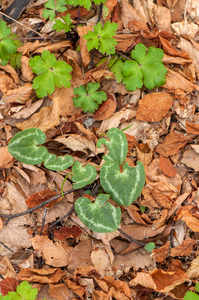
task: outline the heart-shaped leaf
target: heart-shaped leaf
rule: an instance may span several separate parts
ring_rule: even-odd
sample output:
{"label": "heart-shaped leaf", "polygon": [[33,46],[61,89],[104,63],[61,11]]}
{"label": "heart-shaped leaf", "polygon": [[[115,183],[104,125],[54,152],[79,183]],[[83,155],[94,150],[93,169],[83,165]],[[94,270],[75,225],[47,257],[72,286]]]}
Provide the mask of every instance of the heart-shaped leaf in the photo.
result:
{"label": "heart-shaped leaf", "polygon": [[89,164],[84,167],[82,167],[81,163],[77,161],[73,164],[72,170],[74,173],[74,175],[72,177],[72,181],[77,182],[72,184],[74,189],[78,189],[83,187],[93,182],[95,179],[97,175],[97,173],[94,167],[95,166],[93,166]]}
{"label": "heart-shaped leaf", "polygon": [[75,203],[75,209],[77,213],[80,220],[91,230],[102,233],[112,232],[118,229],[120,223],[121,217],[121,211],[120,207],[115,208],[117,207],[112,206],[109,202],[105,203],[109,199],[109,195],[99,194],[96,199],[94,204],[88,198],[82,197],[78,198],[76,202]]}
{"label": "heart-shaped leaf", "polygon": [[108,131],[108,136],[110,141],[104,138],[99,139],[97,143],[97,147],[100,148],[102,144],[106,145],[109,151],[108,155],[107,155],[103,157],[105,161],[114,161],[118,164],[121,165],[124,161],[127,155],[128,149],[128,143],[125,135],[123,131],[122,131],[117,128],[113,128]]}
{"label": "heart-shaped leaf", "polygon": [[42,146],[38,147],[38,145],[44,144],[46,140],[46,136],[44,132],[37,128],[29,128],[31,129],[26,129],[16,134],[15,135],[11,140],[7,148],[11,155],[17,159],[19,161],[23,163],[35,165],[43,162],[45,157],[48,152],[46,148]]}
{"label": "heart-shaped leaf", "polygon": [[53,154],[47,153],[47,154],[44,161],[44,166],[49,169],[51,170],[58,171],[62,171],[71,166],[74,162],[74,161],[73,157],[69,155],[63,156],[57,156]]}
{"label": "heart-shaped leaf", "polygon": [[140,194],[144,186],[145,182],[145,172],[144,167],[142,163],[138,161],[136,167],[132,167],[128,166],[128,161],[123,166],[123,172],[121,172],[118,164],[114,161],[110,161],[103,164],[101,169],[100,176],[100,181],[103,188],[106,193],[109,194],[112,199],[117,203],[123,206],[128,206],[132,204],[137,198]]}

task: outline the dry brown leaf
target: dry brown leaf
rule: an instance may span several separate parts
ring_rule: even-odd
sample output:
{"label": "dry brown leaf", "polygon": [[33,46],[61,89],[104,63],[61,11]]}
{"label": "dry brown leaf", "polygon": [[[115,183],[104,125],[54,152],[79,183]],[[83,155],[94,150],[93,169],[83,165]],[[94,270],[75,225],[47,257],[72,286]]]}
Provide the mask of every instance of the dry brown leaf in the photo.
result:
{"label": "dry brown leaf", "polygon": [[91,258],[92,264],[93,264],[95,268],[99,269],[101,272],[106,271],[109,267],[110,269],[110,259],[108,254],[105,249],[97,249],[96,251],[92,251],[91,254]]}
{"label": "dry brown leaf", "polygon": [[[35,193],[28,197],[25,201],[25,202],[29,208],[32,208],[44,202],[57,195],[57,192],[52,190],[47,189],[40,192]],[[51,208],[56,204],[54,203],[60,202],[62,199],[62,197],[59,197],[59,198],[49,203],[44,206],[45,207],[50,209]]]}
{"label": "dry brown leaf", "polygon": [[137,112],[136,119],[139,119],[145,121],[155,122],[159,121],[166,116],[172,106],[172,99],[170,95],[165,93],[157,92],[155,93],[149,94],[140,100],[139,99],[139,104]]}
{"label": "dry brown leaf", "polygon": [[34,113],[30,118],[22,123],[17,123],[16,126],[22,130],[34,127],[36,127],[45,132],[50,129],[59,124],[59,120],[60,110],[59,104],[57,101],[53,101],[53,105],[48,107],[43,107],[38,113]]}
{"label": "dry brown leaf", "polygon": [[45,261],[46,264],[56,267],[61,267],[66,266],[68,265],[70,256],[73,250],[73,247],[66,246],[62,246],[62,244],[58,243],[59,242],[55,243],[46,236],[44,236],[36,235],[35,237],[31,239],[32,245],[35,251],[42,252],[42,256]]}
{"label": "dry brown leaf", "polygon": [[189,281],[189,278],[186,273],[180,270],[178,270],[174,272],[167,272],[160,269],[156,269],[152,271],[147,273],[145,272],[139,272],[134,279],[129,282],[130,286],[135,286],[139,284],[147,288],[150,288],[158,292],[165,293],[167,293],[176,287],[187,281]]}
{"label": "dry brown leaf", "polygon": [[147,167],[150,163],[151,163],[153,155],[153,151],[149,148],[147,144],[140,144],[140,145],[136,147],[137,151],[137,160],[141,161],[143,164],[146,169]]}
{"label": "dry brown leaf", "polygon": [[0,71],[0,91],[1,89],[2,93],[5,93],[9,90],[14,88],[14,83],[12,78],[4,72],[2,71]]}
{"label": "dry brown leaf", "polygon": [[38,282],[43,284],[46,283],[52,284],[50,283],[55,283],[59,282],[63,275],[64,277],[65,273],[58,268],[49,268],[47,269],[24,269],[20,271],[17,275],[17,279],[23,281],[25,280],[29,282]]}
{"label": "dry brown leaf", "polygon": [[12,162],[13,158],[13,157],[9,152],[7,149],[7,147],[1,147],[0,150],[0,168],[8,168],[6,167],[10,168],[12,165],[13,164],[9,164]]}
{"label": "dry brown leaf", "polygon": [[160,168],[164,173],[165,174],[170,177],[174,177],[177,173],[176,169],[173,166],[171,162],[169,157],[165,157],[161,155],[160,154],[159,160],[159,164]]}
{"label": "dry brown leaf", "polygon": [[176,247],[171,249],[170,256],[174,257],[177,256],[177,257],[184,256],[186,257],[190,255],[190,251],[191,253],[193,246],[198,242],[195,240],[191,239],[188,239],[184,240],[180,246]]}
{"label": "dry brown leaf", "polygon": [[186,131],[189,133],[197,134],[198,136],[199,132],[199,124],[197,123],[193,123],[186,121]]}
{"label": "dry brown leaf", "polygon": [[166,31],[171,32],[171,14],[170,9],[167,8],[162,6],[153,4],[153,16],[157,26],[161,31]]}
{"label": "dry brown leaf", "polygon": [[57,283],[53,284],[49,284],[49,288],[48,292],[50,296],[56,298],[58,300],[64,300],[69,299],[69,290],[67,286],[65,285],[67,284],[61,283]]}
{"label": "dry brown leaf", "polygon": [[163,60],[162,58],[164,64],[178,64],[182,65],[189,64],[192,62],[192,59],[186,59],[181,57],[177,57],[169,55],[168,55],[164,53],[164,55]]}
{"label": "dry brown leaf", "polygon": [[132,30],[130,31],[137,33],[142,31],[143,30],[147,32],[148,31],[149,31],[148,27],[144,22],[138,21],[129,21],[128,23],[128,27]]}
{"label": "dry brown leaf", "polygon": [[62,49],[60,48],[65,48],[70,47],[71,49],[71,42],[69,40],[65,40],[67,41],[64,41],[52,44],[47,44],[49,45],[38,48],[33,52],[34,54],[37,53],[41,53],[45,50],[49,51],[50,52],[57,52],[55,51]]}
{"label": "dry brown leaf", "polygon": [[47,46],[49,43],[48,42],[42,43],[41,44],[39,40],[34,41],[36,42],[29,42],[22,44],[24,45],[18,48],[18,52],[22,52],[24,56],[25,55],[29,55],[29,52],[32,52],[36,50],[37,48]]}
{"label": "dry brown leaf", "polygon": [[77,238],[81,235],[82,231],[78,226],[74,225],[71,228],[67,227],[62,227],[58,230],[54,230],[53,233],[57,238],[58,240],[62,241],[69,238]]}
{"label": "dry brown leaf", "polygon": [[82,61],[84,66],[87,67],[90,61],[90,55],[88,49],[87,51],[87,47],[86,42],[87,42],[83,37],[88,31],[92,31],[93,26],[91,25],[86,25],[88,26],[78,27],[77,26],[77,31],[80,38],[79,42],[80,44],[80,48]]}
{"label": "dry brown leaf", "polygon": [[133,7],[130,3],[125,0],[121,0],[121,17],[122,23],[124,28],[128,28],[128,22],[131,21],[140,21],[146,24],[147,24],[148,20],[134,8]]}
{"label": "dry brown leaf", "polygon": [[198,257],[194,259],[191,263],[191,265],[187,271],[187,276],[191,279],[197,279],[199,276],[199,255]]}
{"label": "dry brown leaf", "polygon": [[142,220],[142,215],[138,213],[141,212],[136,206],[132,205],[129,206],[125,209],[129,212],[128,213],[133,220],[134,221],[138,224],[144,225],[147,226],[147,225],[143,219]]}
{"label": "dry brown leaf", "polygon": [[13,67],[8,64],[4,66],[2,65],[0,65],[0,69],[3,69],[5,72],[10,74],[10,75],[13,79],[16,85],[17,84],[19,83],[19,78],[17,73],[14,69]]}
{"label": "dry brown leaf", "polygon": [[186,79],[178,73],[170,69],[168,69],[168,71],[166,75],[166,83],[162,86],[170,90],[180,89],[188,93],[191,93],[194,89],[199,90],[199,87],[195,84],[194,84]]}
{"label": "dry brown leaf", "polygon": [[100,107],[95,113],[93,117],[96,120],[94,121],[99,121],[104,120],[111,116],[114,112],[117,106],[115,99],[115,96],[108,93],[108,95],[107,93],[108,98]]}
{"label": "dry brown leaf", "polygon": [[2,100],[3,102],[12,103],[25,103],[30,98],[33,93],[32,84],[28,83],[25,83],[25,85],[20,87],[17,89],[9,90],[3,95]]}
{"label": "dry brown leaf", "polygon": [[133,48],[136,44],[141,43],[141,41],[140,37],[136,34],[126,34],[122,33],[124,34],[116,34],[114,37],[118,43],[115,47],[118,51],[128,52],[129,49]]}
{"label": "dry brown leaf", "polygon": [[79,285],[67,278],[64,278],[64,280],[66,283],[69,289],[73,291],[73,293],[74,293],[83,300],[84,298],[83,296],[85,292],[83,286],[81,286]]}
{"label": "dry brown leaf", "polygon": [[21,70],[22,74],[21,75],[21,79],[30,83],[31,83],[34,77],[34,74],[32,70],[29,65],[29,60],[31,59],[27,58],[29,57],[23,56],[21,58]]}
{"label": "dry brown leaf", "polygon": [[199,153],[198,153],[193,149],[189,149],[187,150],[183,153],[183,157],[181,161],[184,164],[193,169],[197,172],[199,171]]}
{"label": "dry brown leaf", "polygon": [[107,119],[102,122],[100,127],[99,130],[100,133],[104,133],[108,130],[115,127],[117,128],[120,123],[122,119],[127,120],[129,119],[129,115],[130,115],[132,111],[129,109],[125,109],[127,110],[119,111],[115,113]]}
{"label": "dry brown leaf", "polygon": [[152,258],[156,260],[156,262],[161,262],[161,263],[166,259],[168,254],[169,254],[170,242],[168,241],[165,245],[157,249],[153,249],[152,252]]}
{"label": "dry brown leaf", "polygon": [[30,107],[25,107],[23,106],[24,108],[17,112],[13,114],[10,117],[14,119],[15,121],[15,119],[26,118],[30,117],[36,110],[40,108],[44,100],[45,99],[42,99],[38,100],[36,102],[32,103]]}
{"label": "dry brown leaf", "polygon": [[75,122],[73,123],[77,126],[78,130],[86,136],[88,140],[91,140],[97,142],[98,140],[94,133],[90,131],[91,130],[85,128],[82,124],[78,122]]}
{"label": "dry brown leaf", "polygon": [[107,0],[106,3],[106,14],[102,14],[102,17],[105,22],[106,22],[111,18],[111,14],[113,10],[117,3],[117,0]]}
{"label": "dry brown leaf", "polygon": [[177,57],[181,57],[185,59],[189,59],[190,60],[189,54],[185,51],[179,52],[175,49],[172,47],[171,43],[160,35],[159,34],[159,38],[161,42],[164,52],[169,55]]}
{"label": "dry brown leaf", "polygon": [[163,143],[158,145],[156,151],[163,156],[167,157],[171,155],[177,154],[180,149],[184,147],[187,143],[192,142],[192,139],[189,138],[181,134],[176,134],[175,132],[171,132],[171,133],[167,135]]}

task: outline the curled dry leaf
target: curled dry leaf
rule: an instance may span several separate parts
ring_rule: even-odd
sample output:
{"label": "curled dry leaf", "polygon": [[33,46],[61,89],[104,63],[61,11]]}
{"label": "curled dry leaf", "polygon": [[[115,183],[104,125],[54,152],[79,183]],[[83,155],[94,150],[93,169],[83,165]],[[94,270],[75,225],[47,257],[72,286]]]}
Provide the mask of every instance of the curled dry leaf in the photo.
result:
{"label": "curled dry leaf", "polygon": [[13,69],[15,68],[13,68],[8,64],[4,66],[2,65],[0,65],[0,69],[4,70],[5,72],[10,74],[10,75],[13,79],[16,85],[17,84],[19,83],[19,78],[17,72]]}
{"label": "curled dry leaf", "polygon": [[[50,190],[47,189],[37,193],[33,194],[26,199],[26,203],[29,208],[32,208],[44,202],[57,195],[57,192]],[[62,197],[59,197],[59,198],[53,201],[48,204],[47,204],[43,207],[49,208],[49,209],[53,207],[55,203],[60,202],[62,199]]]}
{"label": "curled dry leaf", "polygon": [[4,72],[2,71],[0,71],[0,91],[1,89],[2,93],[6,93],[9,89],[10,90],[14,88],[14,83],[12,78]]}
{"label": "curled dry leaf", "polygon": [[92,31],[93,26],[91,25],[86,25],[88,26],[78,27],[77,26],[77,31],[80,38],[80,42],[79,40],[80,45],[80,49],[82,61],[84,66],[87,67],[90,61],[90,55],[88,49],[87,51],[87,47],[86,42],[87,42],[83,37],[88,31]]}
{"label": "curled dry leaf", "polygon": [[100,106],[100,107],[95,113],[93,117],[96,120],[94,121],[99,121],[104,120],[111,116],[114,112],[117,106],[114,96],[108,93],[107,94],[108,99]]}
{"label": "curled dry leaf", "polygon": [[160,269],[155,269],[155,270],[145,273],[147,272],[139,272],[135,278],[129,282],[130,286],[135,286],[139,284],[145,287],[153,289],[155,291],[163,293],[167,293],[176,287],[180,285],[185,282],[189,281],[189,278],[186,273],[180,270],[178,270],[174,272],[167,272]]}
{"label": "curled dry leaf", "polygon": [[191,239],[188,239],[184,240],[180,246],[176,247],[171,249],[170,256],[174,257],[177,256],[175,257],[185,256],[185,257],[189,256],[190,252],[191,252],[193,247],[197,242],[196,240]]}
{"label": "curled dry leaf", "polygon": [[169,254],[170,244],[169,240],[165,245],[157,249],[153,249],[152,252],[152,258],[156,260],[156,262],[161,262],[161,263],[166,259],[168,254]]}
{"label": "curled dry leaf", "polygon": [[187,274],[190,279],[195,279],[199,277],[199,255],[198,257],[194,259],[191,263],[191,265],[187,271]]}
{"label": "curled dry leaf", "polygon": [[31,269],[26,269],[20,270],[20,271],[17,275],[17,279],[23,281],[34,282],[38,282],[43,284],[46,283],[56,283],[66,274],[58,268],[39,269],[33,269],[29,268]]}
{"label": "curled dry leaf", "polygon": [[197,123],[193,123],[186,121],[186,131],[189,133],[197,134],[198,136],[199,132],[199,124]]}
{"label": "curled dry leaf", "polygon": [[[160,31],[164,31],[171,32],[171,13],[169,8],[162,6],[154,4],[153,5],[152,9],[153,13],[153,16],[156,24]],[[163,16],[165,17],[162,17]]]}
{"label": "curled dry leaf", "polygon": [[181,148],[183,148],[187,143],[192,142],[192,139],[189,138],[181,134],[176,134],[175,132],[171,132],[171,133],[167,135],[163,143],[158,145],[157,149],[156,151],[163,156],[167,157],[171,155],[177,154]]}
{"label": "curled dry leaf", "polygon": [[0,285],[1,295],[5,296],[7,295],[9,291],[13,291],[15,292],[17,287],[20,283],[17,279],[13,278],[10,278],[8,277],[4,279],[0,282]]}
{"label": "curled dry leaf", "polygon": [[48,292],[51,297],[53,297],[58,300],[62,300],[69,299],[69,290],[67,286],[65,285],[67,284],[61,283],[57,283],[53,284],[49,284],[49,287]]}
{"label": "curled dry leaf", "polygon": [[29,60],[31,60],[27,57],[26,56],[22,56],[21,59],[21,73],[22,71],[21,79],[30,83],[31,83],[34,77],[34,74],[32,70],[29,66]]}
{"label": "curled dry leaf", "polygon": [[39,47],[46,46],[49,44],[48,42],[42,43],[41,44],[39,40],[34,41],[36,42],[29,42],[25,43],[21,46],[18,48],[18,52],[22,52],[24,56],[25,55],[29,55],[29,52],[32,52],[39,48]]}
{"label": "curled dry leaf", "polygon": [[20,87],[17,89],[9,90],[3,95],[2,100],[3,102],[12,103],[25,103],[30,98],[33,93],[32,84],[28,83],[24,84],[26,85]]}
{"label": "curled dry leaf", "polygon": [[45,50],[46,50],[50,52],[54,52],[61,49],[62,48],[72,47],[71,46],[71,42],[68,40],[60,42],[53,44],[49,44],[46,46],[41,47],[36,50],[32,53],[36,54],[34,53],[41,53]]}

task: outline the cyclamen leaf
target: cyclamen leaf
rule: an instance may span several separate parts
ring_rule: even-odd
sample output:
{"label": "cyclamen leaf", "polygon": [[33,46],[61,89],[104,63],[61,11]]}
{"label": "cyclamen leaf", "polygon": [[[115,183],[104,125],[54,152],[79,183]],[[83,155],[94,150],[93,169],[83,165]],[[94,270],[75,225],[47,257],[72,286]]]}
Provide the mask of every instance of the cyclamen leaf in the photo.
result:
{"label": "cyclamen leaf", "polygon": [[48,0],[44,5],[47,9],[44,10],[42,14],[42,18],[43,16],[45,19],[49,18],[51,22],[52,21],[53,21],[55,17],[55,13],[56,11],[59,12],[63,12],[67,10],[67,8],[63,6],[67,3],[66,2],[65,0],[58,0],[56,5],[55,6],[55,1],[53,0]]}
{"label": "cyclamen leaf", "polygon": [[77,182],[72,184],[74,189],[78,189],[83,187],[93,182],[95,179],[97,175],[97,173],[94,167],[95,166],[93,166],[89,164],[84,167],[82,167],[81,163],[77,161],[73,164],[72,170],[74,173],[74,175],[72,177],[72,181]]}
{"label": "cyclamen leaf", "polygon": [[0,20],[0,60],[1,60],[0,64],[2,65],[6,65],[11,56],[11,54],[13,54],[17,52],[17,48],[14,42],[11,38],[8,38],[8,37],[11,33],[11,28],[7,27],[5,22],[2,20]]}
{"label": "cyclamen leaf", "polygon": [[44,166],[49,169],[51,170],[58,171],[62,171],[71,166],[74,162],[74,161],[73,157],[69,155],[63,156],[57,156],[53,154],[47,153],[47,154],[44,160]]}
{"label": "cyclamen leaf", "polygon": [[105,203],[109,199],[109,195],[99,194],[96,199],[94,204],[89,199],[85,197],[79,197],[75,203],[75,209],[79,218],[89,229],[94,231],[96,232],[105,233],[112,232],[118,229],[120,223],[121,217],[121,212],[120,207],[115,208],[117,207],[112,206],[109,202]]}
{"label": "cyclamen leaf", "polygon": [[128,206],[132,204],[137,198],[140,194],[144,186],[145,182],[145,172],[144,167],[142,163],[138,161],[136,167],[132,167],[128,166],[128,162],[124,163],[123,167],[123,171],[121,172],[118,164],[114,161],[108,161],[102,165],[100,176],[100,181],[103,188],[106,193],[110,195],[113,200],[120,205],[124,206]]}
{"label": "cyclamen leaf", "polygon": [[100,22],[93,26],[94,32],[90,31],[85,35],[82,37],[87,40],[87,47],[88,51],[92,50],[94,48],[98,50],[103,54],[107,53],[108,54],[113,54],[115,53],[115,49],[114,45],[117,45],[117,41],[113,37],[116,33],[117,28],[119,24],[114,23],[110,23],[110,21],[107,21],[102,29],[102,26]]}
{"label": "cyclamen leaf", "polygon": [[123,131],[122,131],[117,128],[113,128],[108,131],[108,136],[110,141],[104,138],[99,139],[97,143],[97,147],[100,148],[102,144],[106,145],[109,151],[108,155],[102,157],[106,161],[115,161],[118,165],[122,165],[127,155],[128,149],[128,143],[125,135]]}
{"label": "cyclamen leaf", "polygon": [[64,22],[63,22],[60,20],[55,20],[55,24],[53,25],[52,29],[57,31],[58,32],[62,30],[66,30],[64,31],[67,32],[71,31],[71,28],[75,26],[70,25],[72,24],[72,22],[70,18],[70,14],[65,15],[67,16],[63,16],[63,18]]}
{"label": "cyclamen leaf", "polygon": [[39,98],[42,98],[53,93],[55,89],[55,86],[60,87],[70,87],[71,85],[70,81],[68,81],[72,78],[70,74],[68,74],[72,71],[72,67],[66,64],[66,62],[62,61],[57,61],[53,53],[52,55],[49,51],[45,50],[41,53],[41,57],[39,56],[34,56],[36,57],[30,59],[29,64],[30,67],[32,68],[33,72],[37,74],[41,74],[33,80],[33,88],[36,89],[36,93]]}
{"label": "cyclamen leaf", "polygon": [[105,92],[103,91],[97,91],[97,90],[100,86],[100,84],[98,83],[91,83],[91,82],[87,84],[86,89],[82,84],[80,87],[76,87],[73,91],[74,95],[75,94],[80,96],[73,98],[73,103],[75,107],[81,107],[84,111],[85,112],[94,113],[97,108],[98,110],[98,104],[100,104],[107,99],[107,96]]}
{"label": "cyclamen leaf", "polygon": [[156,86],[156,87],[161,86],[165,83],[165,74],[167,73],[167,69],[164,66],[162,59],[164,55],[164,51],[161,49],[157,49],[154,47],[149,47],[146,54],[146,47],[140,43],[135,46],[135,50],[132,50],[131,57],[136,61],[125,61],[122,70],[122,75],[126,78],[124,78],[123,82],[126,86],[127,90],[133,91],[137,88],[141,88],[144,81],[144,84],[147,88],[152,89]]}
{"label": "cyclamen leaf", "polygon": [[37,128],[29,128],[31,129],[26,129],[14,135],[14,136],[9,143],[8,147],[7,148],[11,155],[17,159],[19,161],[23,163],[35,165],[43,162],[45,157],[48,152],[46,148],[42,146],[38,147],[38,145],[44,144],[46,140],[46,136],[44,132]]}
{"label": "cyclamen leaf", "polygon": [[184,297],[184,300],[199,300],[199,295],[194,292],[190,291],[186,292],[186,293]]}

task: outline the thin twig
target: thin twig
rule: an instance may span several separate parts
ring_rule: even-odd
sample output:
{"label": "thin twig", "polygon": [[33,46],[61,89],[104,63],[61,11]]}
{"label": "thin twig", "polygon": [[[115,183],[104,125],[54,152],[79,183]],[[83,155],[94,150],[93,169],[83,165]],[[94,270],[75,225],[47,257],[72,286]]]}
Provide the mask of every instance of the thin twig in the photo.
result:
{"label": "thin twig", "polygon": [[14,253],[14,251],[7,246],[2,242],[0,242],[0,244],[11,252]]}
{"label": "thin twig", "polygon": [[[5,224],[6,226],[11,219],[19,217],[25,215],[34,211],[55,200],[62,196],[62,195],[63,194],[59,194],[45,201],[38,205],[23,212],[11,215],[8,215],[0,214],[1,219],[2,218],[8,218]],[[63,193],[65,195],[66,195],[75,191],[76,191],[76,189],[72,189]]]}
{"label": "thin twig", "polygon": [[121,56],[128,60],[133,60],[131,59],[125,55],[121,53],[119,52],[121,51],[116,50],[116,53]]}
{"label": "thin twig", "polygon": [[43,36],[43,35],[36,31],[21,23],[9,16],[0,11],[0,15],[1,14],[15,22],[29,30],[32,31],[37,34],[41,36],[42,38]]}
{"label": "thin twig", "polygon": [[122,230],[120,228],[116,229],[123,235],[127,238],[132,242],[136,243],[142,246],[146,246],[146,244],[136,240],[127,234]]}

